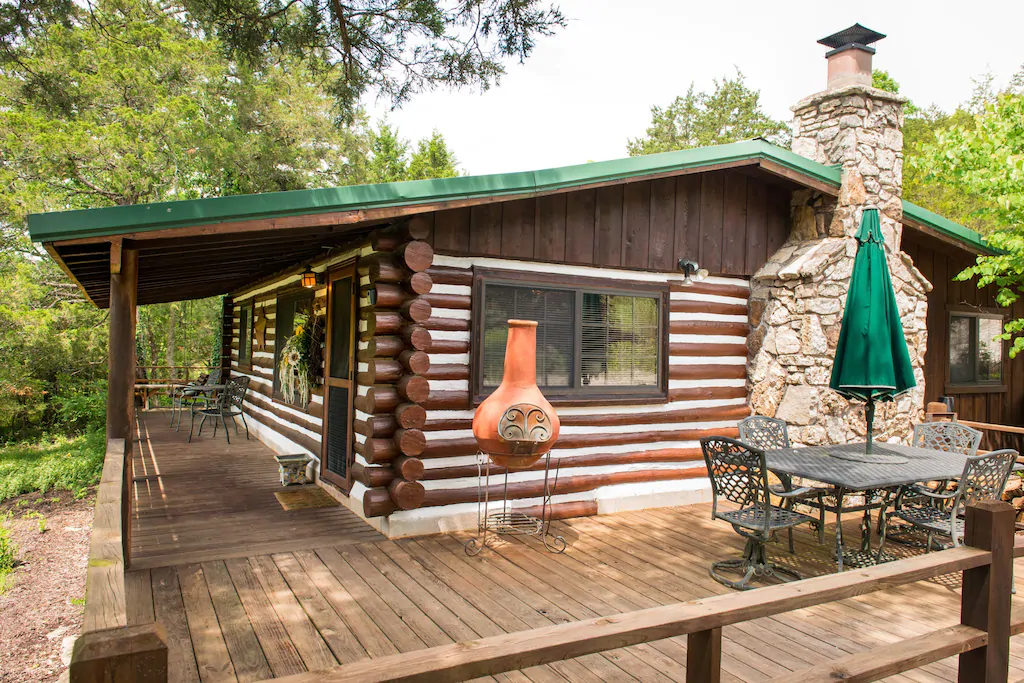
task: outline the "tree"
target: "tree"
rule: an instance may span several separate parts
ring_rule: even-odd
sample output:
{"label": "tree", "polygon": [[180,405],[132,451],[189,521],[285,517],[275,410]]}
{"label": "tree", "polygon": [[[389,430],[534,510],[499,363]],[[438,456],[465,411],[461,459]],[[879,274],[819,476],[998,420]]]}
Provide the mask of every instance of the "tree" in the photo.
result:
{"label": "tree", "polygon": [[377,130],[371,132],[370,157],[367,166],[369,182],[378,183],[451,177],[459,175],[458,163],[454,154],[449,148],[442,134],[435,128],[431,136],[420,139],[410,157],[411,143],[402,137],[397,128],[390,125],[385,119],[377,124]]}
{"label": "tree", "polygon": [[289,0],[185,0],[186,9],[209,31],[220,38],[232,56],[253,65],[264,65],[268,53],[282,52],[298,56],[321,77],[341,107],[341,112],[347,119],[357,112],[359,99],[367,92],[383,97],[398,107],[414,94],[440,86],[487,88],[498,81],[504,72],[503,60],[510,57],[523,61],[532,53],[538,37],[550,35],[566,23],[561,11],[538,0]]}
{"label": "tree", "polygon": [[77,15],[70,26],[55,24],[21,44],[17,61],[7,63],[0,73],[0,183],[7,190],[0,199],[0,223],[19,226],[24,213],[197,197],[350,184],[366,177],[361,165],[369,139],[362,123],[340,128],[332,118],[332,104],[297,61],[286,58],[259,72],[224,61],[219,41],[202,36],[198,28],[143,0],[101,0],[90,12]]}
{"label": "tree", "polygon": [[760,91],[749,88],[742,73],[738,69],[734,78],[715,79],[713,92],[697,92],[692,82],[685,96],[678,97],[666,107],[651,106],[652,122],[643,137],[631,139],[627,142],[628,153],[633,156],[728,143],[758,137],[764,137],[777,144],[788,147],[791,134],[788,124],[772,118],[761,109]]}
{"label": "tree", "polygon": [[[987,198],[987,202],[979,211],[989,222],[986,237],[990,244],[1003,253],[978,258],[977,263],[956,276],[961,281],[977,278],[978,287],[993,285],[998,286],[997,303],[1008,307],[1018,300],[1024,290],[1024,122],[1024,68],[1003,92],[976,100],[980,109],[967,125],[954,125],[936,132],[935,142],[924,145],[919,163],[928,180],[945,183],[972,196]],[[1011,358],[1024,350],[1024,319],[1016,319],[1006,324],[1003,339],[1012,340]]]}
{"label": "tree", "polygon": [[441,133],[435,128],[430,137],[421,139],[411,159],[408,170],[408,179],[413,180],[454,177],[460,175],[457,158],[449,148]]}
{"label": "tree", "polygon": [[408,173],[408,164],[409,142],[400,137],[398,129],[389,125],[385,119],[378,123],[377,131],[371,132],[370,156],[368,164],[368,181],[374,183],[385,183],[406,180]]}

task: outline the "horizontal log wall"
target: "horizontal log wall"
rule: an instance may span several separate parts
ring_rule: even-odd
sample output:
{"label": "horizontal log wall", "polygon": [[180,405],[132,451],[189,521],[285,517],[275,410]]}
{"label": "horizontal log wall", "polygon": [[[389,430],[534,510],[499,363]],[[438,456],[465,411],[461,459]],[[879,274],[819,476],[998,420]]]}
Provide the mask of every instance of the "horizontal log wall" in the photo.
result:
{"label": "horizontal log wall", "polygon": [[[428,394],[418,404],[426,418],[420,423],[413,474],[425,490],[419,505],[426,508],[477,502],[478,452],[471,430],[473,407],[470,403],[470,313],[472,306],[473,266],[571,274],[595,278],[641,279],[670,284],[670,329],[665,339],[669,349],[669,401],[656,405],[556,406],[562,421],[561,435],[552,455],[561,468],[554,500],[572,510],[596,512],[596,491],[602,487],[700,479],[706,477],[698,439],[712,434],[736,436],[736,422],[749,414],[746,385],[747,281],[740,278],[713,277],[687,288],[678,284],[678,276],[503,260],[434,255],[433,265],[425,271],[433,283],[429,292],[421,295],[431,306],[431,316],[423,325],[430,334],[424,378],[428,381]],[[363,503],[367,516],[425,514],[395,511],[392,488],[402,479],[395,470],[399,453],[393,438],[382,438],[396,428],[395,417],[384,417],[404,400],[397,387],[376,384],[358,388],[356,440],[365,456],[358,456],[357,479],[370,489]],[[531,506],[543,489],[543,462],[510,476],[509,496]],[[376,355],[396,356],[398,346],[376,336]],[[400,369],[374,358],[374,374],[392,378]],[[503,474],[502,468],[491,467],[492,474]]]}

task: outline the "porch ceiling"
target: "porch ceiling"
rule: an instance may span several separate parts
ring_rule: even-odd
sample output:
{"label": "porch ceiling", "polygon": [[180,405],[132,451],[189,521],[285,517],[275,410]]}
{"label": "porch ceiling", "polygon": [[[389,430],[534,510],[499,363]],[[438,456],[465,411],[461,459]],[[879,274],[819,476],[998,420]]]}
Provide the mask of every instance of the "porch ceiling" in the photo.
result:
{"label": "porch ceiling", "polygon": [[[325,255],[327,250],[363,239],[375,225],[336,225],[267,232],[196,235],[124,242],[123,248],[136,248],[139,252],[138,281],[138,305],[200,298],[228,293],[272,274]],[[48,245],[48,249],[95,305],[105,309],[109,304],[111,246],[109,241],[77,244]]]}

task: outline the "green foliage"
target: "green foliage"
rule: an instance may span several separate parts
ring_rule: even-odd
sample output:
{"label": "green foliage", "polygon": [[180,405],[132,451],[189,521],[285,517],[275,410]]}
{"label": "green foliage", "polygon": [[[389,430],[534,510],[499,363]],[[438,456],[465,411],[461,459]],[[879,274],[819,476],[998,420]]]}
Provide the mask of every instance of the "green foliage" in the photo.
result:
{"label": "green foliage", "polygon": [[460,174],[457,159],[438,130],[434,129],[430,137],[422,138],[410,156],[411,145],[409,141],[401,137],[397,128],[390,125],[385,121],[381,121],[372,135],[370,158],[367,165],[369,180],[376,183],[454,177]]}
{"label": "green foliage", "polygon": [[[988,203],[982,196],[929,175],[922,167],[921,160],[925,155],[925,148],[936,143],[938,134],[955,126],[968,127],[974,123],[969,111],[975,102],[984,97],[982,93],[989,81],[983,78],[969,104],[959,107],[949,115],[933,105],[923,109],[909,101],[904,105],[905,120],[903,129],[904,141],[903,194],[904,198],[957,222],[984,232],[989,228],[989,222],[985,217],[983,210]],[[900,85],[886,70],[875,70],[872,75],[874,87],[894,93],[900,93]]]}
{"label": "green foliage", "polygon": [[258,71],[224,61],[220,42],[198,34],[197,29],[145,0],[100,0],[88,15],[73,15],[71,25],[53,24],[20,46],[18,59],[0,71],[0,182],[8,191],[0,195],[0,220],[15,227],[27,212],[351,184],[364,178],[359,161],[365,156],[367,140],[361,115],[351,127],[338,127],[332,115],[332,103],[297,60],[286,56]]}
{"label": "green foliage", "polygon": [[459,176],[458,161],[454,153],[448,146],[441,133],[435,127],[430,137],[421,139],[417,145],[416,151],[412,155],[408,169],[408,179],[413,180],[454,177]]}
{"label": "green foliage", "polygon": [[71,490],[81,497],[89,487],[98,483],[105,454],[105,438],[102,430],[92,430],[84,434],[73,437],[60,436],[34,444],[21,443],[0,448],[0,501],[28,492],[61,489]]}
{"label": "green foliage", "polygon": [[17,553],[17,547],[12,537],[11,531],[8,525],[12,515],[9,513],[0,517],[0,593],[6,592],[9,582],[9,575],[13,572],[16,561]]}
{"label": "green foliage", "polygon": [[353,0],[343,3],[332,0],[184,0],[187,11],[222,41],[232,55],[251,65],[266,65],[268,53],[281,52],[297,56],[326,83],[345,117],[355,114],[361,96],[372,93],[398,106],[417,93],[440,86],[489,88],[504,72],[503,60],[510,57],[523,61],[532,53],[537,37],[550,35],[566,23],[559,9],[537,0]]}
{"label": "green foliage", "polygon": [[749,88],[742,73],[737,70],[735,77],[715,79],[713,92],[697,92],[692,82],[685,96],[678,97],[666,107],[651,106],[652,122],[643,137],[631,139],[627,142],[628,154],[635,156],[734,142],[761,136],[781,146],[789,147],[791,133],[788,124],[773,119],[761,109],[760,91]]}
{"label": "green foliage", "polygon": [[[978,110],[968,124],[951,126],[936,133],[934,143],[925,145],[919,164],[928,179],[946,184],[969,195],[986,197],[989,201],[977,212],[988,221],[987,239],[1002,254],[979,257],[976,264],[956,276],[960,281],[975,278],[979,287],[994,285],[998,288],[997,303],[1008,307],[1019,299],[1024,288],[1024,68],[1005,91],[991,96],[990,81],[982,80],[972,104]],[[1006,325],[1003,339],[1014,341],[1009,352],[1013,358],[1024,349],[1024,319],[1016,319]]]}

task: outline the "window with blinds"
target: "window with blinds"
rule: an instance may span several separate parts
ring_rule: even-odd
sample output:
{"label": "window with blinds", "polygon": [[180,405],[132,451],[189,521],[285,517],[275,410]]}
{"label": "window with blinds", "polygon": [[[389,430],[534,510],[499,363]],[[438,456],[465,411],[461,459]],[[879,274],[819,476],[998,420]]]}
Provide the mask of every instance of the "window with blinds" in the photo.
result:
{"label": "window with blinds", "polygon": [[526,283],[483,275],[478,278],[474,303],[476,326],[476,344],[480,351],[474,354],[475,397],[480,400],[496,388],[502,379],[508,319],[537,320],[537,382],[549,399],[565,399],[575,401],[661,397],[666,391],[663,354],[665,347],[663,340],[665,294],[661,291],[618,291],[599,286],[569,286],[556,283]]}

